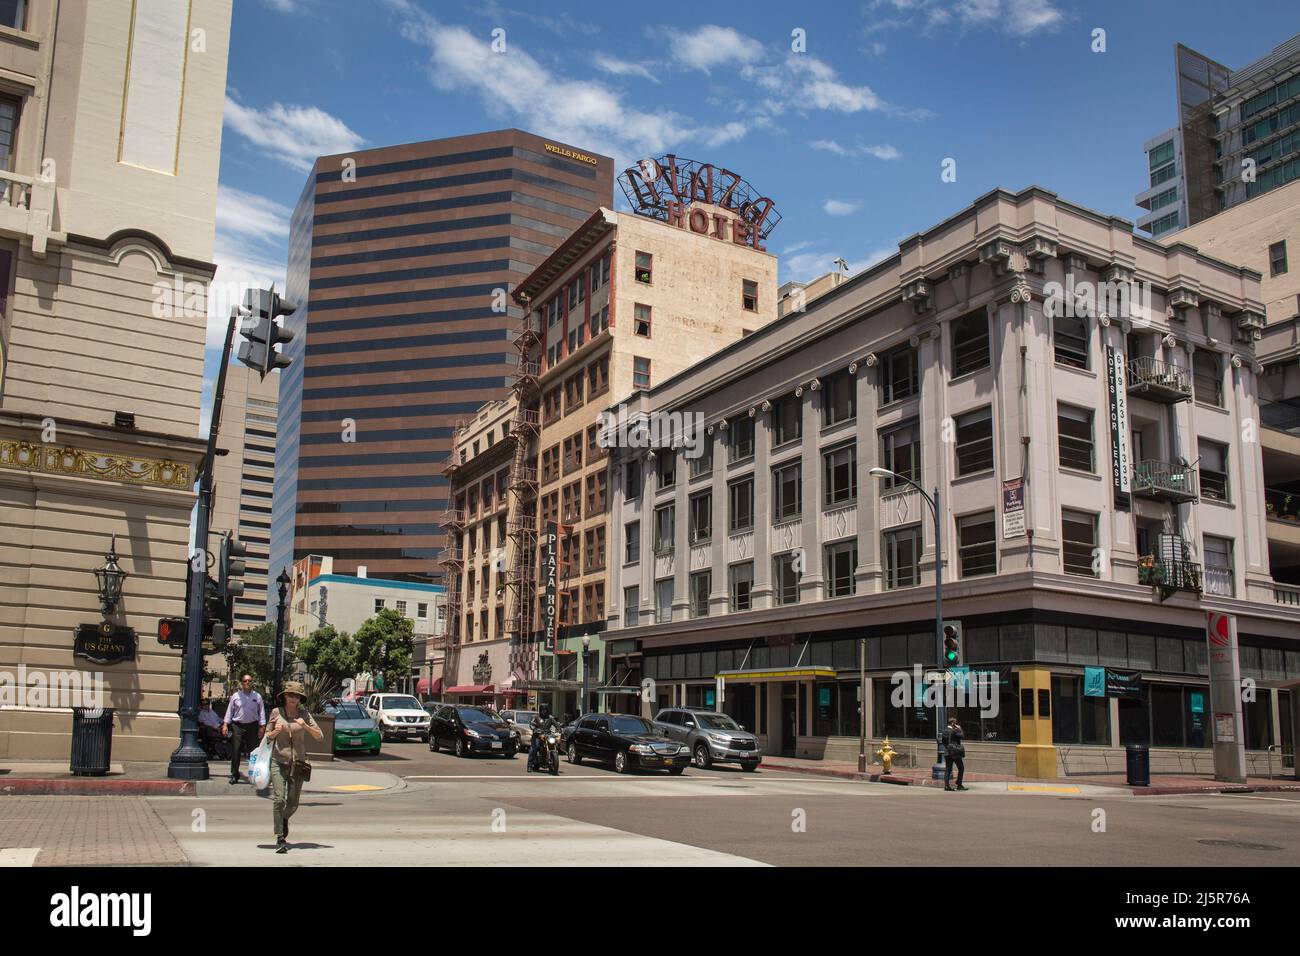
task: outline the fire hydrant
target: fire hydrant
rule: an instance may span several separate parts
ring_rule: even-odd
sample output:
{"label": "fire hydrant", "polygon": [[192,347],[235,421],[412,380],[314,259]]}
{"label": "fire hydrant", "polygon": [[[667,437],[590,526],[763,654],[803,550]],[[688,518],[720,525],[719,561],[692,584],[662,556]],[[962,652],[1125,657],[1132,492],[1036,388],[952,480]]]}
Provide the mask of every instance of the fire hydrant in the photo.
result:
{"label": "fire hydrant", "polygon": [[885,737],[880,750],[876,751],[876,756],[881,758],[884,773],[888,774],[892,772],[892,762],[897,753],[891,746],[889,739]]}

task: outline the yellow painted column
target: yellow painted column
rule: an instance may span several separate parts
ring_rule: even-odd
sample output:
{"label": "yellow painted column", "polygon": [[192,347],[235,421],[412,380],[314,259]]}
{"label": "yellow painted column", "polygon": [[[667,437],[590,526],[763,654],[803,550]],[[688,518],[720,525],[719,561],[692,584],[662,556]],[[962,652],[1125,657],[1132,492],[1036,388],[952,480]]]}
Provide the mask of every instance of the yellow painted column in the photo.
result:
{"label": "yellow painted column", "polygon": [[1053,744],[1051,715],[1054,704],[1051,698],[1051,673],[1047,668],[1033,668],[1019,671],[1021,740],[1016,749],[1017,777],[1036,779],[1056,779],[1056,750]]}

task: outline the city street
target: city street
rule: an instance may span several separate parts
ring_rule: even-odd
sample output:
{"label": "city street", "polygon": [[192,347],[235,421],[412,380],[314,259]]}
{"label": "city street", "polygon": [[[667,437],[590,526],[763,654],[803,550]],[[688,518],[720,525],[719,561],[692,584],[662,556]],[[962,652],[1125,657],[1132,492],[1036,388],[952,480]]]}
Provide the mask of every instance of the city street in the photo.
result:
{"label": "city street", "polygon": [[293,820],[289,854],[275,855],[269,800],[242,784],[222,796],[138,798],[12,797],[0,803],[0,845],[18,848],[7,861],[21,865],[122,863],[122,846],[135,847],[130,862],[203,865],[612,865],[1030,865],[1162,865],[1206,867],[1300,864],[1300,794],[1135,797],[1081,784],[1079,793],[1009,792],[1004,784],[974,784],[968,793],[819,778],[797,773],[687,770],[681,778],[657,774],[618,775],[603,766],[562,764],[560,777],[526,774],[524,759],[456,758],[413,743],[387,745],[381,758],[321,765]]}

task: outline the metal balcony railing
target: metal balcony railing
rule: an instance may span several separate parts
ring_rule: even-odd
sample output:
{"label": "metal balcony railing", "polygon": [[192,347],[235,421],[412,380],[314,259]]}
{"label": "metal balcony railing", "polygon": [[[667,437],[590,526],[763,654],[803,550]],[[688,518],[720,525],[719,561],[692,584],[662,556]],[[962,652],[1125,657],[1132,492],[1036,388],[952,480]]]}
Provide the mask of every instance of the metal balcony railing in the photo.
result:
{"label": "metal balcony railing", "polygon": [[1275,489],[1265,488],[1266,513],[1269,518],[1290,521],[1300,521],[1300,493],[1296,493]]}
{"label": "metal balcony railing", "polygon": [[1158,587],[1164,592],[1166,597],[1174,591],[1184,590],[1200,594],[1203,588],[1203,577],[1200,563],[1184,560],[1162,559],[1149,557],[1139,559],[1138,574],[1139,584]]}
{"label": "metal balcony railing", "polygon": [[64,242],[67,236],[53,231],[55,196],[55,181],[26,176],[0,169],[0,234],[31,240],[33,255],[44,258],[49,241]]}
{"label": "metal balcony railing", "polygon": [[1191,400],[1193,394],[1190,372],[1186,369],[1148,357],[1140,357],[1129,361],[1127,390],[1129,394],[1169,403]]}
{"label": "metal balcony railing", "polygon": [[1274,582],[1273,587],[1275,603],[1284,605],[1300,607],[1300,586],[1291,585],[1279,582]]}
{"label": "metal balcony railing", "polygon": [[1147,460],[1138,463],[1133,470],[1133,490],[1134,494],[1159,500],[1177,502],[1195,501],[1198,497],[1196,469],[1191,466],[1160,461]]}

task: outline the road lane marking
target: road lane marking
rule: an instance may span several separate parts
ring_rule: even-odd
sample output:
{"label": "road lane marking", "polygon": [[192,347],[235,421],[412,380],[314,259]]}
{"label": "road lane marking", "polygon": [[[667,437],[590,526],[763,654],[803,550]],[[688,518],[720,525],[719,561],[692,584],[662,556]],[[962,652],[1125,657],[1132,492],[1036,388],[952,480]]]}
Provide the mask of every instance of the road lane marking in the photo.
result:
{"label": "road lane marking", "polygon": [[1080,788],[1076,786],[1058,786],[1036,785],[1008,784],[1007,791],[1014,792],[1059,793],[1068,793],[1077,794],[1081,792]]}
{"label": "road lane marking", "polygon": [[380,786],[364,784],[349,784],[347,785],[336,785],[326,788],[330,791],[357,792],[380,791],[388,788]]}
{"label": "road lane marking", "polygon": [[0,848],[0,867],[33,867],[41,848]]}

